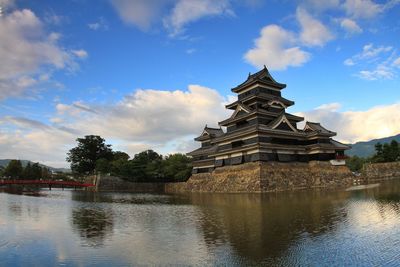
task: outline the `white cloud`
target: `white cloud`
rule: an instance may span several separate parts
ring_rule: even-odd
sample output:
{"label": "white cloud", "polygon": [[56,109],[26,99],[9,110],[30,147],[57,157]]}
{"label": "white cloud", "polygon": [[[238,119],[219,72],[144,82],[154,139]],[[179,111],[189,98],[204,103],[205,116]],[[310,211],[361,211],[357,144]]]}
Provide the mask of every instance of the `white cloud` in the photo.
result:
{"label": "white cloud", "polygon": [[81,59],[84,59],[88,57],[88,55],[87,51],[83,50],[84,49],[80,49],[78,50],[72,50],[71,52],[76,56]]}
{"label": "white cloud", "polygon": [[[127,96],[119,103],[111,107],[96,107],[98,114],[88,116],[88,121],[83,120],[79,125],[78,129],[87,129],[88,127],[96,132],[100,132],[107,136],[112,136],[116,138],[133,141],[145,141],[164,142],[170,140],[178,136],[182,136],[194,134],[199,131],[204,124],[214,122],[219,119],[222,119],[225,113],[223,105],[221,103],[225,100],[215,90],[197,85],[189,85],[188,91],[179,91],[139,90],[132,94]],[[91,123],[94,126],[87,126]],[[114,131],[118,128],[118,132]]]}
{"label": "white cloud", "polygon": [[392,65],[395,66],[400,67],[400,57],[398,57],[398,58],[394,60]]}
{"label": "white cloud", "polygon": [[99,30],[103,30],[105,31],[109,29],[109,26],[106,20],[102,17],[97,21],[92,23],[87,24],[88,28],[95,31]]}
{"label": "white cloud", "polygon": [[[144,31],[150,30],[153,25],[160,22],[163,22],[164,28],[168,31],[170,36],[173,37],[180,35],[185,31],[185,27],[189,24],[205,17],[225,15],[230,16],[234,14],[233,10],[231,9],[230,0],[220,0],[216,1],[210,0],[137,0],[133,1],[129,0],[110,0],[113,6],[121,18],[125,23],[133,25]],[[98,24],[91,24],[90,29],[98,29]]]}
{"label": "white cloud", "polygon": [[361,27],[353,20],[346,18],[345,18],[341,20],[340,25],[340,26],[350,34],[355,34],[362,33],[363,31]]}
{"label": "white cloud", "polygon": [[376,47],[371,43],[363,46],[363,48],[361,52],[345,60],[344,63],[345,65],[350,66],[358,65],[361,69],[354,75],[362,79],[368,80],[393,79],[396,75],[396,71],[394,67],[397,60],[393,60],[396,55],[396,51],[393,51],[393,46],[380,46]]}
{"label": "white cloud", "polygon": [[366,80],[373,80],[388,79],[392,79],[396,76],[395,75],[392,69],[386,65],[380,64],[375,69],[371,70],[362,70],[356,75],[359,77]]}
{"label": "white cloud", "polygon": [[334,38],[334,37],[330,32],[327,27],[324,26],[321,22],[310,16],[304,8],[298,8],[296,12],[296,16],[301,26],[300,39],[306,46],[322,46],[326,43]]}
{"label": "white cloud", "polygon": [[378,56],[383,53],[390,52],[393,48],[390,46],[385,46],[373,47],[375,46],[371,43],[364,46],[362,52],[354,57],[361,59],[367,59],[374,58]]}
{"label": "white cloud", "polygon": [[185,52],[190,55],[191,54],[195,53],[195,52],[198,50],[194,48],[190,48],[185,51]]}
{"label": "white cloud", "polygon": [[334,103],[330,103],[321,105],[314,109],[320,110],[323,110],[336,111],[340,109],[341,108],[341,104],[336,102]]}
{"label": "white cloud", "polygon": [[179,152],[189,152],[185,150],[199,145],[192,140],[194,136],[200,134],[205,124],[214,125],[219,121],[228,117],[231,112],[224,109],[227,99],[223,97],[215,90],[198,85],[189,85],[188,91],[174,90],[176,91],[139,90],[134,93],[123,98],[120,102],[110,106],[93,106],[80,102],[69,104],[57,103],[56,112],[50,120],[53,125],[49,125],[23,118],[7,117],[0,118],[2,125],[0,132],[0,158],[25,157],[37,161],[45,162],[56,161],[65,166],[64,160],[66,153],[74,144],[74,139],[84,135],[93,134],[102,136],[109,142],[114,142],[116,149],[123,149],[132,155],[145,149],[152,148],[162,153]]}
{"label": "white cloud", "polygon": [[372,18],[376,16],[384,11],[384,6],[379,4],[377,4],[370,0],[346,0],[343,4],[343,6],[347,14],[355,18],[361,18],[365,19]]}
{"label": "white cloud", "polygon": [[[376,106],[364,111],[352,111],[338,112],[337,109],[332,109],[331,104],[324,105],[327,108],[320,108],[307,112],[301,113],[301,115],[305,117],[306,120],[320,122],[325,127],[338,133],[337,139],[346,143],[354,143],[358,141],[363,141],[395,135],[400,133],[400,116],[394,116],[394,114],[400,114],[400,103],[390,105],[382,106]],[[334,106],[338,103],[334,103],[333,106]]]}
{"label": "white cloud", "polygon": [[162,16],[162,11],[165,7],[169,5],[171,1],[167,0],[133,0],[110,0],[113,6],[116,10],[121,18],[125,23],[134,25],[142,30],[149,30],[153,23],[159,20],[160,16]]}
{"label": "white cloud", "polygon": [[255,40],[255,47],[249,50],[244,56],[247,61],[256,67],[260,67],[266,65],[273,70],[281,70],[285,69],[289,66],[300,66],[309,60],[310,54],[302,50],[297,46],[294,45],[296,39],[293,33],[286,30],[276,25],[268,25],[261,30],[261,36]]}
{"label": "white cloud", "polygon": [[67,165],[65,161],[67,149],[73,147],[76,136],[53,127],[47,130],[39,129],[32,129],[29,131],[25,131],[17,130],[13,132],[7,131],[0,129],[0,158],[7,158],[28,159],[36,162],[40,162],[55,167],[66,167]]}
{"label": "white cloud", "polygon": [[348,60],[347,58],[344,62],[344,65],[351,66],[355,65],[354,61],[350,58]]}
{"label": "white cloud", "polygon": [[4,12],[4,10],[14,6],[15,4],[15,0],[0,0],[0,6],[3,10]]}
{"label": "white cloud", "polygon": [[175,36],[183,32],[184,28],[187,24],[195,21],[207,16],[213,16],[227,14],[225,15],[230,15],[234,14],[231,8],[228,0],[221,0],[217,1],[209,0],[179,0],[173,9],[170,15],[164,19],[164,24],[166,28],[170,31],[171,36]]}
{"label": "white cloud", "polygon": [[17,10],[3,16],[0,22],[0,38],[1,42],[0,51],[0,100],[13,96],[18,96],[28,90],[33,85],[37,85],[44,80],[39,78],[51,69],[66,69],[73,70],[77,68],[77,64],[73,61],[72,53],[60,46],[57,42],[61,35],[57,33],[46,33],[45,28],[41,20],[30,10],[25,9],[23,10]]}
{"label": "white cloud", "polygon": [[52,12],[50,12],[45,14],[43,21],[44,20],[47,24],[51,24],[59,26],[60,25],[66,22],[68,22],[68,18],[64,16],[58,15]]}

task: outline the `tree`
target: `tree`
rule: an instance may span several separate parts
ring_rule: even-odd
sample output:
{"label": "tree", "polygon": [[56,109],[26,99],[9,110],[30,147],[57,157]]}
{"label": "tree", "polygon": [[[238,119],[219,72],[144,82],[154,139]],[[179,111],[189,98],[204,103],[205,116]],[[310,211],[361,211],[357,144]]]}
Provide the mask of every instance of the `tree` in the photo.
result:
{"label": "tree", "polygon": [[13,179],[21,178],[22,176],[23,168],[20,160],[11,160],[7,166],[4,171],[4,176],[9,177]]}
{"label": "tree", "polygon": [[374,163],[375,162],[384,162],[383,150],[383,146],[382,144],[378,142],[379,143],[375,144],[375,150],[376,152],[372,159]]}
{"label": "tree", "polygon": [[22,174],[22,178],[25,179],[32,179],[32,167],[29,161],[28,163],[23,170]]}
{"label": "tree", "polygon": [[4,172],[5,168],[2,166],[0,166],[0,177],[3,177],[4,176]]}
{"label": "tree", "polygon": [[177,182],[178,181],[185,181],[190,177],[192,169],[191,160],[191,158],[190,158],[185,155],[177,153],[178,154],[174,154],[167,156],[163,162],[163,175],[164,173],[166,179],[169,180]]}
{"label": "tree", "polygon": [[376,152],[372,159],[373,162],[392,162],[400,160],[400,147],[397,141],[396,140],[392,140],[390,144],[388,143],[383,144],[379,143],[376,144],[375,147]]}
{"label": "tree", "polygon": [[117,151],[113,152],[113,161],[119,160],[128,161],[130,157],[127,153],[120,151]]}
{"label": "tree", "polygon": [[78,174],[85,175],[89,174],[94,173],[96,166],[96,162],[100,159],[112,160],[113,156],[111,145],[105,144],[105,140],[99,136],[90,135],[83,138],[76,139],[78,145],[70,150],[67,155],[67,161],[71,163],[71,170]]}
{"label": "tree", "polygon": [[105,173],[109,173],[111,169],[111,166],[110,161],[104,158],[101,158],[96,161],[96,172]]}
{"label": "tree", "polygon": [[52,177],[51,171],[47,168],[46,167],[42,167],[42,172],[41,177],[46,180],[51,179]]}
{"label": "tree", "polygon": [[389,162],[391,162],[399,160],[400,153],[399,149],[399,145],[397,141],[393,139],[388,147],[386,154],[386,160]]}
{"label": "tree", "polygon": [[32,163],[31,171],[31,175],[30,179],[37,180],[39,180],[42,176],[42,167],[38,164],[40,163],[34,163],[33,165]]}
{"label": "tree", "polygon": [[356,156],[352,156],[354,157],[348,157],[350,158],[346,159],[346,164],[349,169],[354,172],[359,172],[362,168],[364,164],[366,161],[366,159]]}

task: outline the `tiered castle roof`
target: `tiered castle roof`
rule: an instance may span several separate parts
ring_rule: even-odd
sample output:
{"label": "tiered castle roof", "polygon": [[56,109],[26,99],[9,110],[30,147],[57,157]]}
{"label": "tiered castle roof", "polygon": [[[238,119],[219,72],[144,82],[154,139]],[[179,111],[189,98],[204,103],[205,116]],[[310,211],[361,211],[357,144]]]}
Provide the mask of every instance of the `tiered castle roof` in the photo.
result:
{"label": "tiered castle roof", "polygon": [[[306,122],[303,129],[297,129],[297,123],[303,121],[303,117],[287,113],[285,109],[295,104],[293,101],[283,98],[281,92],[287,85],[275,81],[265,66],[263,69],[254,74],[249,74],[247,80],[230,90],[238,94],[238,100],[225,106],[233,111],[232,116],[218,123],[220,128],[205,127],[201,135],[194,140],[202,142],[202,147],[187,154],[194,156],[194,169],[210,169],[229,164],[237,164],[249,161],[267,161],[271,160],[288,161],[303,161],[332,159],[338,154],[343,154],[343,151],[349,147],[331,139],[336,133],[326,129],[318,123]],[[221,126],[226,128],[226,132],[222,131]]]}

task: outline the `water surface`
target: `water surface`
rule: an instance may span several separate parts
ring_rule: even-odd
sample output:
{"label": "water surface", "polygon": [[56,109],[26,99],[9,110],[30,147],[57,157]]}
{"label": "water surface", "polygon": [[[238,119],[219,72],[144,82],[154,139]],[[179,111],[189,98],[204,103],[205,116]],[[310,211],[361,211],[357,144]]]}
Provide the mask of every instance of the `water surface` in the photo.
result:
{"label": "water surface", "polygon": [[83,191],[44,190],[31,193],[14,193],[0,192],[0,266],[117,266],[162,265],[290,266],[400,266],[400,180],[383,184],[379,187],[364,190],[325,192],[308,191],[270,194],[210,194],[166,195],[113,193],[90,193]]}

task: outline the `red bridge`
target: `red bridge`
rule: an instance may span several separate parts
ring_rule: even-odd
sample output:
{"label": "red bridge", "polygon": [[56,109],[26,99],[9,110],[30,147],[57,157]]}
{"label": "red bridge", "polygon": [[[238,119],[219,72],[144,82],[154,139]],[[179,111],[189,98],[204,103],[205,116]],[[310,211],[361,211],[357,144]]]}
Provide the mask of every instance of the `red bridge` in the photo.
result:
{"label": "red bridge", "polygon": [[74,181],[63,181],[43,180],[0,180],[0,186],[5,185],[42,185],[50,188],[49,189],[53,188],[51,187],[62,187],[60,188],[68,187],[72,187],[76,188],[78,187],[85,188],[95,186],[94,184],[86,183],[82,183]]}

